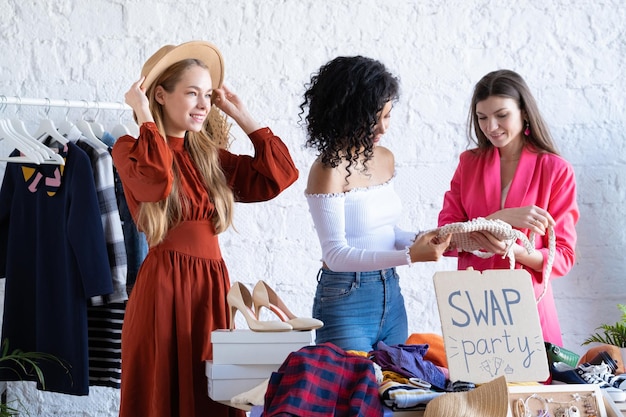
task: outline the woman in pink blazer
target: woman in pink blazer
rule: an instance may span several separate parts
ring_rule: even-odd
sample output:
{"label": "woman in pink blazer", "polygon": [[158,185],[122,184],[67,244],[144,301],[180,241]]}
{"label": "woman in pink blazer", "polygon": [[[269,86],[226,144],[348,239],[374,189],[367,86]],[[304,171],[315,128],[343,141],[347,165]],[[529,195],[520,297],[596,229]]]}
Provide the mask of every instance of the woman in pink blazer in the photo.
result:
{"label": "woman in pink blazer", "polygon": [[[548,256],[548,241],[547,228],[553,225],[556,238],[556,251],[549,280],[567,275],[575,260],[576,226],[579,216],[576,200],[576,183],[572,166],[559,155],[546,124],[528,87],[520,75],[510,70],[498,70],[485,75],[475,86],[469,117],[468,136],[477,147],[462,153],[449,190],[445,194],[443,207],[439,215],[439,225],[466,221],[479,217],[505,221],[528,235],[532,232],[536,233],[535,246],[537,250],[530,254],[518,243],[513,248],[517,268],[524,268],[531,274],[536,297],[543,293],[544,277]],[[448,251],[446,256],[458,256],[458,269],[463,270],[472,267],[476,270],[509,269],[509,260],[499,255],[505,254],[506,244],[487,232],[474,232],[483,249],[497,255],[484,259],[467,252]],[[547,291],[537,306],[545,341],[562,346],[562,337],[551,286],[548,281]]]}

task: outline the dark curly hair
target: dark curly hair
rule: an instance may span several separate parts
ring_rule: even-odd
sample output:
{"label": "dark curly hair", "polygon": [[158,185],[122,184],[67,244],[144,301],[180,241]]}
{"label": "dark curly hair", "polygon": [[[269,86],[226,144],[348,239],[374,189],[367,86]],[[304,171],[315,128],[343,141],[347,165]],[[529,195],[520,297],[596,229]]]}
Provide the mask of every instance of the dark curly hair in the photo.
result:
{"label": "dark curly hair", "polygon": [[389,72],[380,61],[361,56],[351,57],[338,57],[323,65],[306,86],[304,100],[300,106],[300,123],[307,107],[309,113],[305,116],[307,135],[306,147],[316,149],[323,165],[335,168],[344,159],[349,161],[349,167],[358,161],[360,155],[364,156],[364,167],[373,155],[373,130],[377,122],[377,117],[387,102],[396,102],[399,96],[399,80]]}

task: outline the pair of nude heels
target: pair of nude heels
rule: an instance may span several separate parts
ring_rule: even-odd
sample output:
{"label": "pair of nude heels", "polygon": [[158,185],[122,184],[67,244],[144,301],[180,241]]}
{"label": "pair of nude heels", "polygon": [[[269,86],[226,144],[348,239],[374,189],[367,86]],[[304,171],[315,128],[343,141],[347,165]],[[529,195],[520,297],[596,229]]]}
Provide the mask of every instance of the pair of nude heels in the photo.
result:
{"label": "pair of nude heels", "polygon": [[[304,318],[296,317],[288,308],[272,288],[267,285],[264,281],[260,280],[255,286],[251,295],[247,287],[240,282],[234,282],[227,295],[227,300],[230,310],[229,330],[234,330],[234,318],[237,311],[241,313],[245,319],[250,330],[261,332],[276,332],[296,330],[302,331],[316,329],[323,326],[323,322],[313,318]],[[280,318],[280,320],[258,320],[259,314],[262,307],[266,307]]]}

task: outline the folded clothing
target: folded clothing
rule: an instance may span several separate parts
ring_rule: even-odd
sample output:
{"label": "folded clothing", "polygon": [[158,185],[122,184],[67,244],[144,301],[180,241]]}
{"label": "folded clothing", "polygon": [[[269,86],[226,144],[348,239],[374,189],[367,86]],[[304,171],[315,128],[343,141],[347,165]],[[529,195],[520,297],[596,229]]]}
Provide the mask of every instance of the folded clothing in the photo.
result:
{"label": "folded clothing", "polygon": [[383,371],[390,370],[409,378],[418,378],[431,384],[435,389],[446,390],[446,385],[447,379],[444,373],[433,363],[423,358],[428,349],[428,345],[408,345],[402,344],[389,346],[380,340],[376,346],[376,350],[370,352],[371,359],[381,367]]}
{"label": "folded clothing", "polygon": [[380,385],[379,390],[380,397],[385,405],[395,410],[412,409],[425,404],[445,392],[437,392],[427,388],[411,384],[404,384],[394,381],[389,380]]}

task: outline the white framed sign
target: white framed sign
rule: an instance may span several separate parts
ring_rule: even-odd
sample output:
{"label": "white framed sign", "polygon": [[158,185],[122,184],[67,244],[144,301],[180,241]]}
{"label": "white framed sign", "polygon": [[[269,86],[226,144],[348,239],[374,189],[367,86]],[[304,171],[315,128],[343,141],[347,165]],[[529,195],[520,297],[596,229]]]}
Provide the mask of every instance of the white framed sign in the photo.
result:
{"label": "white framed sign", "polygon": [[549,376],[547,357],[530,274],[523,269],[509,270],[487,270],[482,272],[471,270],[437,272],[433,278],[449,370],[451,380],[484,383],[504,374],[508,382],[546,381]]}

